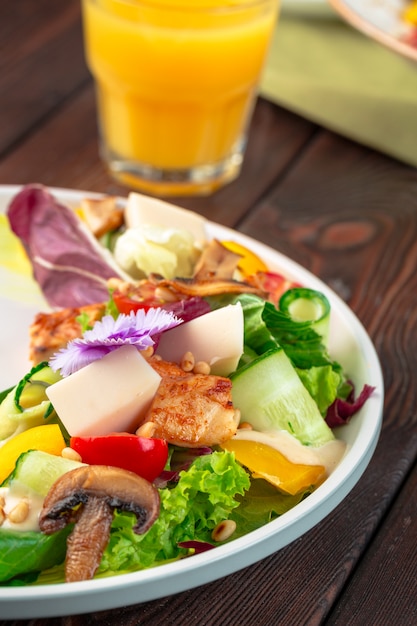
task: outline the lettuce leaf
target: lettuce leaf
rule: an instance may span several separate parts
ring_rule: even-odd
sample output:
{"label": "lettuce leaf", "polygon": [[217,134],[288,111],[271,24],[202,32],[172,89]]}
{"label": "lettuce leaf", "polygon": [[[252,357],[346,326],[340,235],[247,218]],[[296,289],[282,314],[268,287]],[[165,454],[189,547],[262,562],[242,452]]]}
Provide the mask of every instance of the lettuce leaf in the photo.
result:
{"label": "lettuce leaf", "polygon": [[244,497],[239,496],[236,498],[240,501],[240,505],[232,512],[231,517],[237,524],[236,532],[234,538],[240,537],[261,527],[285,513],[291,509],[311,493],[312,490],[294,495],[288,495],[281,492],[265,480],[260,479],[253,479],[249,490]]}
{"label": "lettuce leaf", "polygon": [[189,551],[179,547],[177,543],[191,540],[210,541],[212,531],[219,522],[230,518],[231,513],[239,504],[236,495],[243,495],[250,485],[249,475],[235,460],[233,452],[224,451],[198,457],[187,471],[181,473],[178,483],[171,489],[160,489],[161,508],[159,517],[151,528],[143,535],[136,535],[133,531],[134,517],[126,513],[116,513],[113,523],[109,545],[104,553],[98,574],[142,569],[187,555]]}
{"label": "lettuce leaf", "polygon": [[[278,309],[271,303],[251,294],[243,294],[229,299],[229,301],[241,303],[244,315],[244,353],[239,363],[239,369],[269,350],[281,347],[291,361],[304,385],[318,405],[320,412],[324,417],[337,398],[346,398],[346,378],[340,364],[331,358],[321,336],[312,327],[310,322],[294,322],[288,314]],[[211,300],[210,304],[214,307],[225,304],[224,298],[217,301]]]}
{"label": "lettuce leaf", "polygon": [[49,536],[42,533],[29,531],[25,532],[4,529],[0,530],[0,583],[18,585],[21,578],[21,584],[25,584],[36,578],[36,573],[60,563],[64,560],[66,551],[66,539],[71,529],[71,525],[63,530]]}
{"label": "lettuce leaf", "polygon": [[103,249],[89,230],[70,208],[60,203],[45,186],[35,184],[28,184],[14,196],[8,207],[7,214],[11,229],[21,241],[32,265],[34,277],[49,305],[53,307],[75,307],[105,301],[108,295],[107,280],[114,277],[126,278],[123,271],[118,267],[109,253]]}
{"label": "lettuce leaf", "polygon": [[318,406],[320,413],[325,416],[329,408],[338,396],[341,379],[340,375],[334,371],[330,365],[324,365],[322,366],[314,366],[308,369],[296,368],[297,373],[303,383]]}

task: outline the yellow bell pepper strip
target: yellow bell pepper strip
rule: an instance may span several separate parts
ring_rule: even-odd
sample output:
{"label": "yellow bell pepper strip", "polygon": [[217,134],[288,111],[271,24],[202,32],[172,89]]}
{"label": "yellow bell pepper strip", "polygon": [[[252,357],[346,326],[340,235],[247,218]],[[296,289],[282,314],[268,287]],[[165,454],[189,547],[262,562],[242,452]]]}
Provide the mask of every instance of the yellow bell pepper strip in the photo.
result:
{"label": "yellow bell pepper strip", "polygon": [[22,453],[32,449],[47,452],[51,454],[60,455],[66,444],[60,428],[57,424],[44,424],[46,425],[37,426],[24,431],[7,441],[0,449],[0,485],[9,475],[14,470],[15,464],[18,458]]}
{"label": "yellow bell pepper strip", "polygon": [[242,256],[237,265],[238,270],[242,273],[244,277],[260,272],[266,272],[268,269],[264,262],[253,252],[237,242],[231,241],[222,241],[221,243],[226,249]]}
{"label": "yellow bell pepper strip", "polygon": [[276,449],[263,443],[253,441],[230,439],[222,444],[221,448],[235,453],[236,459],[252,473],[252,478],[263,478],[285,493],[294,495],[317,486],[326,478],[326,471],[324,466],[316,465],[294,464]]}

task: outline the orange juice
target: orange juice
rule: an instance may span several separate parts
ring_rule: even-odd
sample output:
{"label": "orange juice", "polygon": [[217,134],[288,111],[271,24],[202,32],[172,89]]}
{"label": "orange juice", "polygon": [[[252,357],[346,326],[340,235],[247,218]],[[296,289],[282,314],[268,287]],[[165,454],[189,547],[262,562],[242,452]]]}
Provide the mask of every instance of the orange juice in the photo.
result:
{"label": "orange juice", "polygon": [[[96,81],[101,134],[105,158],[119,177],[141,189],[163,193],[164,183],[168,181],[167,193],[175,193],[175,185],[192,181],[196,187],[207,178],[212,183],[223,176],[225,167],[239,166],[244,148],[246,129],[251,113],[261,72],[276,19],[278,0],[83,0],[85,41],[87,61]],[[179,192],[186,191],[183,184]]]}

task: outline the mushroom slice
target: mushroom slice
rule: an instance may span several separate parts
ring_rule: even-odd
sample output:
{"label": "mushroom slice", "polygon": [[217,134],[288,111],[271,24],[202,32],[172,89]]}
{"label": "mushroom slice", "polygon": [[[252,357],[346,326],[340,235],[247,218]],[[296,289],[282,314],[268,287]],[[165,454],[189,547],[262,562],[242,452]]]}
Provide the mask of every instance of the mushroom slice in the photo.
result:
{"label": "mushroom slice", "polygon": [[111,466],[87,465],[70,471],[61,476],[52,486],[45,499],[39,518],[40,530],[46,534],[52,534],[65,527],[68,523],[75,522],[75,526],[67,540],[67,551],[65,565],[65,582],[71,582],[91,579],[99,566],[104,551],[108,543],[114,508],[136,514],[137,522],[133,528],[135,533],[142,534],[147,531],[158,517],[160,504],[159,494],[155,486],[132,472]]}
{"label": "mushroom slice", "polygon": [[[172,280],[166,279],[159,279],[157,284],[159,288],[164,288],[169,289],[175,293],[191,297],[196,296],[204,297],[223,294],[231,294],[250,293],[265,298],[266,292],[259,288],[250,284],[232,279],[225,279],[209,278],[201,280],[194,278],[177,278]],[[156,277],[151,277],[154,281]]]}
{"label": "mushroom slice", "polygon": [[199,260],[196,265],[194,272],[194,278],[200,280],[211,278],[224,279],[232,279],[238,264],[242,256],[226,248],[222,243],[215,239],[213,239],[204,250],[201,255]]}

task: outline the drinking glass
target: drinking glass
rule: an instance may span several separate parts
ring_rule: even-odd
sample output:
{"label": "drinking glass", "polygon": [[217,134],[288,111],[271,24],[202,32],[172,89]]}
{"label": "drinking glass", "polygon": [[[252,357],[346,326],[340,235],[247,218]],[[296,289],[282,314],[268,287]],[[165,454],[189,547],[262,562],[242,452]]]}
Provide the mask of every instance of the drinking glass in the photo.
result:
{"label": "drinking glass", "polygon": [[83,17],[86,60],[96,83],[101,155],[114,177],[123,184],[153,195],[176,195],[209,194],[238,176],[245,151],[247,132],[257,94],[258,85],[277,17],[279,0],[83,0]]}

